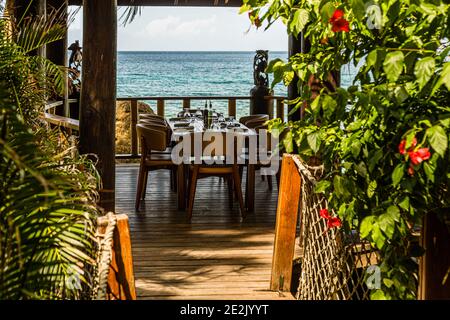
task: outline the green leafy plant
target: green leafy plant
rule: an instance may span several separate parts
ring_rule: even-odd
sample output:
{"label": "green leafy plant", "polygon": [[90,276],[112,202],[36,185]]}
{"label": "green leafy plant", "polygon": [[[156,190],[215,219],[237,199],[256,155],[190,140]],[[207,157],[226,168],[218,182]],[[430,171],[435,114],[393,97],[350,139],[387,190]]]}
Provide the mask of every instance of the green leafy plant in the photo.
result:
{"label": "green leafy plant", "polygon": [[54,17],[44,21],[41,17],[21,24],[4,17],[0,21],[0,299],[87,299],[95,297],[98,282],[96,261],[98,256],[98,247],[95,235],[98,212],[96,204],[99,179],[93,163],[76,152],[76,146],[62,136],[60,131],[48,128],[40,118],[46,98],[52,90],[59,90],[63,78],[61,68],[41,57],[29,55],[30,52],[64,36],[65,30]]}
{"label": "green leafy plant", "polygon": [[[328,198],[329,208],[337,212],[347,229],[359,229],[361,236],[369,240],[380,251],[382,287],[371,292],[372,299],[411,299],[417,296],[417,258],[424,251],[413,244],[414,227],[420,225],[424,215],[434,212],[441,216],[448,215],[450,198],[449,187],[450,85],[450,64],[449,60],[450,14],[449,5],[446,1],[434,0],[318,1],[245,0],[241,12],[250,12],[250,21],[269,27],[278,19],[286,25],[289,34],[299,37],[300,30],[310,45],[310,51],[292,56],[289,61],[274,60],[267,69],[274,74],[274,84],[282,81],[288,86],[296,74],[299,80],[300,97],[290,102],[295,112],[305,107],[303,120],[285,123],[278,119],[271,122],[271,129],[290,129],[283,142],[287,152],[299,152],[307,161],[313,157],[325,165],[327,176],[318,184],[316,192],[323,193]],[[347,88],[335,87],[331,74],[352,63],[357,71],[351,86]]]}

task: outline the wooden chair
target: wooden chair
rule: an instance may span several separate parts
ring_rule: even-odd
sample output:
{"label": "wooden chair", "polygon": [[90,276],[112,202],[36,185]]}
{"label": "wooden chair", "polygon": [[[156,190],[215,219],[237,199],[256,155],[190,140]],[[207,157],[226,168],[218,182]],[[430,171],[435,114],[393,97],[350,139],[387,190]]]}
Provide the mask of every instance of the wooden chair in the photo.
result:
{"label": "wooden chair", "polygon": [[[149,124],[139,123],[136,127],[141,143],[141,157],[137,187],[135,209],[139,212],[140,203],[141,199],[145,199],[146,189],[149,172],[154,170],[165,169],[171,170],[171,174],[173,177],[173,173],[176,169],[175,165],[172,162],[170,153],[161,153],[163,151],[167,151],[167,130],[160,127]],[[154,153],[153,151],[159,151],[160,153]]]}
{"label": "wooden chair", "polygon": [[245,125],[249,128],[251,129],[255,129],[255,128],[263,126],[267,121],[269,119],[263,118],[257,118],[253,119],[246,121]]}
{"label": "wooden chair", "polygon": [[144,113],[139,115],[139,120],[151,120],[162,123],[166,123],[166,121],[164,117],[155,114],[145,113]]}
{"label": "wooden chair", "polygon": [[[236,161],[236,152],[233,153],[234,157],[234,160],[232,164],[206,164],[205,161],[206,158],[204,154],[205,149],[209,144],[213,142],[203,141],[203,133],[190,133],[191,145],[191,155],[195,155],[194,152],[195,151],[194,144],[201,141],[202,144],[201,149],[201,164],[189,164],[189,170],[190,178],[187,217],[189,221],[191,221],[197,183],[198,179],[215,176],[228,178],[229,183],[234,184],[234,190],[239,203],[241,215],[244,219],[246,213],[244,203],[241,186],[241,180],[239,174],[239,167]],[[210,156],[218,159],[222,159],[224,163],[227,153],[226,133],[220,133],[222,140],[222,150],[213,149]],[[233,200],[232,190],[229,198],[232,203]],[[235,141],[233,141],[233,145],[235,149]]]}
{"label": "wooden chair", "polygon": [[246,116],[240,118],[239,121],[241,123],[247,126],[248,128],[247,123],[248,121],[263,120],[264,120],[263,123],[268,120],[269,120],[269,115],[265,114],[256,114],[252,115]]}
{"label": "wooden chair", "polygon": [[[261,135],[264,131],[267,135],[266,141],[267,145],[267,149],[266,151],[268,156],[270,156],[272,152],[277,146],[272,146],[272,140],[271,134],[267,131],[268,129],[267,125],[261,125],[254,128],[258,134],[257,151],[258,156],[257,161],[257,162],[254,167],[255,171],[260,170],[265,167],[266,168],[270,167],[270,164],[263,164],[260,159],[259,156],[261,141]],[[266,178],[267,178],[268,188],[271,192],[273,189],[272,182],[272,178],[274,175],[267,175]],[[278,172],[275,174],[277,185],[278,186],[280,174],[281,164],[281,158]],[[248,178],[246,184],[248,185]],[[247,185],[246,188],[247,190]]]}

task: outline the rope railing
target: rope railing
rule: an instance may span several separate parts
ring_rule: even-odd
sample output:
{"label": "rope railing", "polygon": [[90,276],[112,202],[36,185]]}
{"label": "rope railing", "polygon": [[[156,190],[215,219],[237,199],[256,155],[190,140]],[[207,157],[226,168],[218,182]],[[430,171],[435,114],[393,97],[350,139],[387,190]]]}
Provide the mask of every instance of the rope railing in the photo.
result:
{"label": "rope railing", "polygon": [[301,273],[296,297],[301,300],[369,300],[369,289],[366,283],[367,274],[366,270],[369,266],[377,263],[377,257],[376,253],[367,241],[361,240],[357,230],[347,230],[343,228],[329,228],[325,219],[320,216],[320,210],[325,208],[333,212],[328,206],[326,198],[321,194],[315,193],[315,186],[324,173],[324,166],[309,166],[298,156],[292,156],[302,180],[300,220],[300,246],[303,250],[303,255],[301,259]]}

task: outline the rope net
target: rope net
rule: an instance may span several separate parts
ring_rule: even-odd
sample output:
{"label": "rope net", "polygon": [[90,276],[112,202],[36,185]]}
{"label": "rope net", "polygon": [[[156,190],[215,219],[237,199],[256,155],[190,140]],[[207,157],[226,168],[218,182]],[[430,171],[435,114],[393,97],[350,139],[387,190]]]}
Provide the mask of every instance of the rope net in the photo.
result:
{"label": "rope net", "polygon": [[320,216],[320,210],[328,207],[326,198],[314,192],[315,185],[323,174],[323,166],[309,166],[298,157],[294,156],[294,160],[299,170],[302,180],[300,220],[300,231],[299,244],[303,252],[301,260],[301,272],[296,298],[302,300],[369,300],[369,289],[366,283],[367,277],[371,275],[369,267],[377,263],[377,257],[376,253],[367,241],[361,240],[356,230],[344,230],[344,228],[334,228],[328,229],[326,220]]}

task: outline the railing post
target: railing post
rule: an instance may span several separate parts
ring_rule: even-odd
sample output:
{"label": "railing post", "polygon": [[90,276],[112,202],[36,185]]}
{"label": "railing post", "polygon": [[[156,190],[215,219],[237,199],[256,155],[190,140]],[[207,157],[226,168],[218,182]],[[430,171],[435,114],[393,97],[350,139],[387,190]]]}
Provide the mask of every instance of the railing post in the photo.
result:
{"label": "railing post", "polygon": [[277,113],[277,118],[281,118],[283,122],[284,120],[284,99],[277,99],[277,105],[276,103]]}
{"label": "railing post", "polygon": [[270,286],[270,290],[275,291],[290,291],[295,247],[296,231],[300,199],[301,179],[298,169],[291,155],[284,154],[282,162],[281,173],[280,186],[277,209],[275,235],[274,248]]}
{"label": "railing post", "polygon": [[[109,300],[136,300],[136,292],[133,266],[132,249],[129,225],[128,216],[124,214],[116,215],[116,225],[113,236],[110,270],[108,276],[108,296]],[[106,217],[101,217],[98,222],[99,234],[105,234],[107,223]]]}
{"label": "railing post", "polygon": [[236,115],[236,99],[234,99],[230,98],[229,100],[228,98],[228,115],[231,116],[235,117]]}
{"label": "railing post", "polygon": [[157,100],[157,114],[160,116],[164,116],[165,112],[165,101],[161,99],[159,100]]}
{"label": "railing post", "polygon": [[130,108],[131,118],[131,154],[134,156],[138,155],[138,143],[137,132],[136,127],[138,119],[138,101],[136,100],[131,100]]}
{"label": "railing post", "polygon": [[183,109],[190,109],[190,100],[189,98],[185,98],[184,100],[183,98]]}

